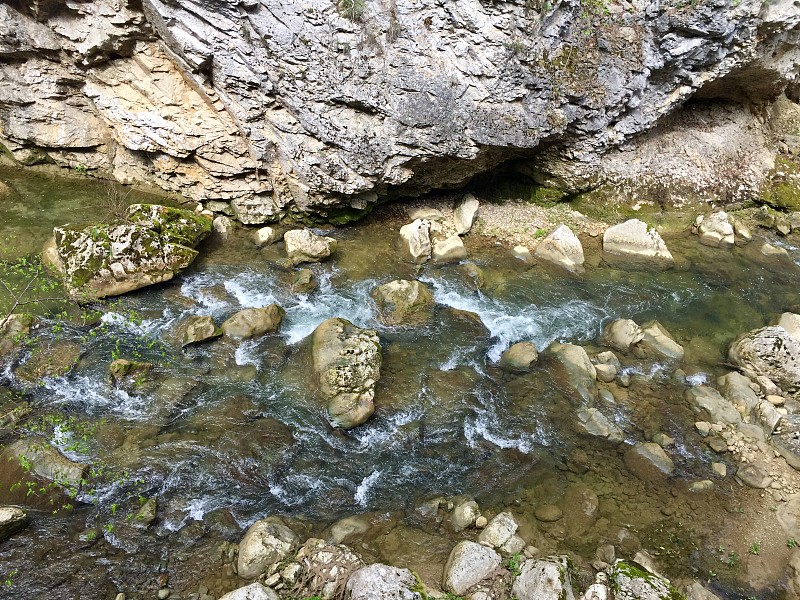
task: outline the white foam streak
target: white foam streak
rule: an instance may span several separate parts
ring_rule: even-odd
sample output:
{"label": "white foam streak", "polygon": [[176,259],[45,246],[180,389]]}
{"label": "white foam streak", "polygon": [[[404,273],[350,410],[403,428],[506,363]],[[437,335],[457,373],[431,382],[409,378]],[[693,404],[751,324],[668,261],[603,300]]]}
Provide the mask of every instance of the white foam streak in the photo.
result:
{"label": "white foam streak", "polygon": [[370,475],[364,478],[358,486],[354,495],[354,500],[361,506],[366,507],[368,501],[370,492],[380,477],[382,473],[380,470],[374,470]]}

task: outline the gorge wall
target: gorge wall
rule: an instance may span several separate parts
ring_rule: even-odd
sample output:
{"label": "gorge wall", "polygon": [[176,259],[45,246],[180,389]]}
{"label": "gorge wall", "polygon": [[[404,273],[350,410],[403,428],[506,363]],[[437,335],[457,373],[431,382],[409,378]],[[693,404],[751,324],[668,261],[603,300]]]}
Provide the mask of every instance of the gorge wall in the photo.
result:
{"label": "gorge wall", "polygon": [[[0,142],[14,160],[26,164],[45,162],[110,176],[122,182],[146,182],[197,200],[213,210],[233,212],[244,224],[264,223],[299,211],[327,216],[356,213],[383,198],[461,186],[476,175],[503,164],[564,190],[585,190],[605,181],[689,176],[690,186],[729,199],[754,193],[774,166],[774,145],[789,134],[783,114],[796,113],[800,81],[800,0],[458,0],[221,0],[11,0],[0,6]],[[687,173],[686,163],[697,164],[697,173]]]}

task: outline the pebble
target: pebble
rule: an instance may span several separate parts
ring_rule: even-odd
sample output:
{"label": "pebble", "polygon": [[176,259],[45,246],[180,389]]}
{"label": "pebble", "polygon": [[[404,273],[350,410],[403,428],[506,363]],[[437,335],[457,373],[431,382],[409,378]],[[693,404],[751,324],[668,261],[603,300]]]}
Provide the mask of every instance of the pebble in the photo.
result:
{"label": "pebble", "polygon": [[561,509],[554,505],[545,504],[537,507],[534,513],[537,519],[543,522],[555,522],[562,518],[563,513],[562,513]]}
{"label": "pebble", "polygon": [[488,522],[487,518],[484,516],[479,516],[475,521],[475,527],[479,529],[485,528],[487,526]]}
{"label": "pebble", "polygon": [[159,600],[165,600],[170,596],[171,592],[171,590],[167,588],[163,588],[159,590],[157,595]]}
{"label": "pebble", "polygon": [[710,424],[704,421],[700,421],[695,423],[695,427],[699,434],[704,437],[708,436],[710,432]]}
{"label": "pebble", "polygon": [[770,403],[775,406],[782,406],[785,402],[785,398],[781,396],[777,395],[767,395],[766,400]]}
{"label": "pebble", "polygon": [[714,473],[720,477],[726,477],[727,471],[727,466],[723,463],[715,462],[711,464],[711,468]]}

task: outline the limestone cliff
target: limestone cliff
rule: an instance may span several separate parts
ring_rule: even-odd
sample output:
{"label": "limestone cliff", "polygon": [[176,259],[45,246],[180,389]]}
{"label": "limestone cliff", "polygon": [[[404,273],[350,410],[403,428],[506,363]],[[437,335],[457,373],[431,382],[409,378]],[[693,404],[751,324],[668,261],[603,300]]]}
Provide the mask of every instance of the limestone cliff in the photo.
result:
{"label": "limestone cliff", "polygon": [[[262,223],[292,212],[358,211],[388,195],[411,195],[463,184],[476,174],[516,159],[522,168],[579,189],[604,176],[598,158],[651,129],[694,97],[730,101],[745,130],[754,119],[742,104],[763,104],[800,89],[800,6],[797,0],[477,0],[65,0],[12,0],[0,6],[0,142],[21,163],[51,161],[80,170],[103,171],[122,181],[147,181],[221,209],[224,201],[244,223]],[[767,156],[755,179],[772,167]]]}

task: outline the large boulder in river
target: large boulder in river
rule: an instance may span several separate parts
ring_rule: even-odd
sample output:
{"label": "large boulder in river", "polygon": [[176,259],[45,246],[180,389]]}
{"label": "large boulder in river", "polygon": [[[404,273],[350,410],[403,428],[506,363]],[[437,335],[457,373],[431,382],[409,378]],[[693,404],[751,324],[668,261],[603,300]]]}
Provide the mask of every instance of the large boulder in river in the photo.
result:
{"label": "large boulder in river", "polygon": [[242,310],[234,314],[221,324],[221,329],[225,336],[240,339],[246,339],[278,331],[286,311],[276,303],[262,308],[250,308]]}
{"label": "large boulder in river", "polygon": [[583,266],[584,260],[583,248],[580,241],[567,225],[561,224],[538,244],[534,251],[534,257],[559,266],[574,274],[582,274],[585,270]]}
{"label": "large boulder in river", "polygon": [[664,241],[656,230],[640,220],[632,219],[608,228],[605,232],[603,238],[603,256],[606,261],[618,266],[639,266],[659,268],[671,268],[675,261]]}
{"label": "large boulder in river", "polygon": [[320,392],[327,402],[328,415],[333,425],[345,429],[354,427],[366,421],[374,411],[374,393],[375,385],[379,378],[382,360],[380,343],[377,331],[359,328],[343,318],[333,318],[323,322],[313,332],[311,341],[313,363],[319,386]]}
{"label": "large boulder in river", "polygon": [[16,461],[27,471],[64,487],[79,489],[88,472],[88,465],[71,461],[48,443],[31,439],[20,439],[7,446],[0,459]]}
{"label": "large boulder in river", "polygon": [[422,600],[423,596],[413,589],[419,584],[413,573],[408,569],[395,567],[377,563],[363,567],[351,574],[347,581],[344,596],[345,600]]}
{"label": "large boulder in river", "polygon": [[765,376],[787,389],[800,387],[800,341],[788,333],[783,327],[775,326],[770,326],[751,331],[737,339],[731,346],[729,350],[729,358],[731,362],[756,375]]}
{"label": "large boulder in river", "polygon": [[212,221],[206,217],[189,211],[157,205],[134,204],[130,206],[124,221],[87,227],[62,226],[54,229],[55,253],[48,253],[53,266],[63,273],[67,290],[74,298],[82,300],[113,296],[172,279],[175,275],[190,265],[198,254],[194,248],[211,233]]}
{"label": "large boulder in river", "polygon": [[217,326],[213,318],[207,315],[193,315],[188,317],[178,325],[178,336],[182,347],[201,343],[221,336],[223,332],[221,328]]}
{"label": "large boulder in river", "polygon": [[565,557],[554,557],[538,560],[528,559],[521,566],[520,573],[514,581],[512,588],[512,594],[519,600],[574,600],[572,581],[573,575],[569,559]]}
{"label": "large boulder in river", "polygon": [[306,262],[319,262],[328,257],[336,250],[337,242],[335,239],[318,235],[307,229],[300,230],[291,230],[286,232],[283,237],[288,258],[294,266]]}
{"label": "large boulder in river", "polygon": [[502,354],[498,364],[501,369],[514,373],[522,373],[530,371],[536,364],[538,360],[538,352],[533,342],[519,342],[514,344],[505,351]]}
{"label": "large boulder in river", "polygon": [[411,223],[403,226],[400,230],[400,238],[405,254],[411,258],[412,262],[420,264],[425,262],[430,258],[432,250],[432,246],[430,238],[430,221],[426,219],[416,219]]}
{"label": "large boulder in river", "polygon": [[660,359],[681,360],[683,359],[685,352],[682,346],[676,342],[669,332],[657,321],[653,321],[645,324],[641,328],[642,338],[636,345],[634,351],[637,356]]}
{"label": "large boulder in river", "polygon": [[285,559],[292,552],[297,549],[299,542],[297,535],[278,517],[268,517],[254,523],[248,530],[240,542],[237,566],[238,575],[245,579],[253,579],[262,574],[266,568]]}
{"label": "large boulder in river", "polygon": [[599,342],[604,345],[625,353],[629,352],[634,344],[636,344],[642,340],[644,336],[640,327],[632,319],[618,319],[607,324],[604,329]]}
{"label": "large boulder in river", "polygon": [[14,506],[0,506],[0,543],[18,531],[25,527],[29,520],[27,513],[21,508]]}
{"label": "large boulder in river", "polygon": [[432,293],[426,285],[416,280],[395,280],[377,287],[372,291],[371,295],[378,305],[379,311],[378,317],[385,325],[417,325],[432,319],[435,302]]}
{"label": "large boulder in river", "polygon": [[441,265],[456,263],[467,258],[467,253],[462,240],[458,235],[454,235],[437,242],[433,245],[432,254],[432,259],[434,264]]}
{"label": "large boulder in river", "polygon": [[597,376],[596,370],[585,350],[581,347],[573,344],[563,344],[554,341],[545,351],[547,358],[556,362],[554,371],[557,378],[564,379],[566,384],[576,392],[582,404],[591,404],[596,400],[597,392],[596,380]]}

